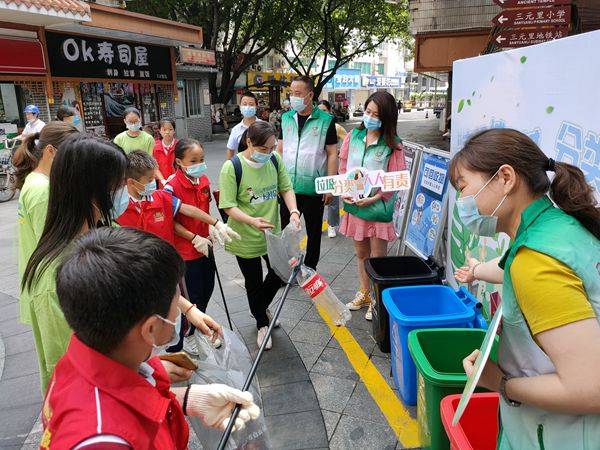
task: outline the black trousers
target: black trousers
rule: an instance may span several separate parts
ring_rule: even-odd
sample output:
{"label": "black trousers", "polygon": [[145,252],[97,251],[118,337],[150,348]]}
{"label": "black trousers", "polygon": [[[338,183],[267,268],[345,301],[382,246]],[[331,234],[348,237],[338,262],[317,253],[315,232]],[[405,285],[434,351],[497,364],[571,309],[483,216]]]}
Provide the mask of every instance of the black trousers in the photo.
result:
{"label": "black trousers", "polygon": [[250,310],[253,316],[256,320],[257,328],[261,328],[269,325],[269,319],[266,313],[268,307],[272,301],[280,287],[286,284],[275,274],[271,267],[267,255],[262,257],[265,261],[268,269],[266,277],[263,280],[263,271],[261,257],[251,258],[246,258],[236,257],[239,266],[245,280],[245,286]]}
{"label": "black trousers", "polygon": [[[215,275],[214,262],[208,257],[202,257],[197,259],[186,261],[185,283],[189,297],[188,299],[191,303],[195,304],[200,311],[206,312],[207,306],[214,289]],[[182,350],[183,346],[183,337],[192,335],[196,328],[190,324],[189,327],[182,326],[180,334],[180,339],[178,344],[167,349],[167,352],[178,352]],[[182,314],[182,324],[187,323],[187,319]]]}
{"label": "black trousers", "polygon": [[[305,219],[307,236],[307,246],[304,264],[309,267],[315,269],[319,260],[322,231],[323,216],[324,210],[324,203],[322,195],[309,195],[297,194],[296,198],[298,209]],[[282,200],[280,209],[282,229],[289,224],[290,218],[290,214],[284,202]]]}

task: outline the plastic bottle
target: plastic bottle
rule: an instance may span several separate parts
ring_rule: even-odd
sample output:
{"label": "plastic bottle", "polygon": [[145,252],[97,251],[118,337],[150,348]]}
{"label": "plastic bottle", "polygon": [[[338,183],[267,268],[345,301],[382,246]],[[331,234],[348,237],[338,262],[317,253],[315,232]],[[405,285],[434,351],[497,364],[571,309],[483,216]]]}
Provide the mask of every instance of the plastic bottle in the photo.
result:
{"label": "plastic bottle", "polygon": [[351,319],[351,314],[347,306],[340,301],[329,286],[324,278],[314,270],[306,266],[302,265],[298,278],[299,284],[314,302],[325,310],[335,325],[339,326],[344,325],[347,321]]}

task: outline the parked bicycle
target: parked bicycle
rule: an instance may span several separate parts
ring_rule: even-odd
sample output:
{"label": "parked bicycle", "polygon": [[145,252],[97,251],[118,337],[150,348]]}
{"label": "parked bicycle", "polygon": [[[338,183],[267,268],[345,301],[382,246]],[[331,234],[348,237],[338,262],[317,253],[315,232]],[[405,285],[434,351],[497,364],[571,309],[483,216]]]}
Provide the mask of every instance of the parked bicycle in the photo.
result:
{"label": "parked bicycle", "polygon": [[16,179],[15,174],[16,170],[12,163],[12,159],[19,141],[15,139],[3,139],[3,149],[0,150],[0,203],[10,201],[14,196],[16,191],[15,186]]}

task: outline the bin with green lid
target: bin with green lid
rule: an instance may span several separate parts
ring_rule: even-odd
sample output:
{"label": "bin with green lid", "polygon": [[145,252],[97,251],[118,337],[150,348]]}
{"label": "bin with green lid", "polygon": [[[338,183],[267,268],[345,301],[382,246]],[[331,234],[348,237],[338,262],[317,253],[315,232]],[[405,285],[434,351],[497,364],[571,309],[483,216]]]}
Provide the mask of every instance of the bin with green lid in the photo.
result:
{"label": "bin with green lid", "polygon": [[[449,328],[447,329],[430,329],[414,330],[409,333],[408,340],[408,347],[417,368],[417,419],[419,426],[420,439],[424,449],[437,450],[448,450],[450,445],[441,420],[440,409],[440,402],[446,395],[461,394],[467,380],[461,361],[474,350],[481,347],[486,331],[478,329]],[[497,361],[497,339],[490,356],[493,361]]]}

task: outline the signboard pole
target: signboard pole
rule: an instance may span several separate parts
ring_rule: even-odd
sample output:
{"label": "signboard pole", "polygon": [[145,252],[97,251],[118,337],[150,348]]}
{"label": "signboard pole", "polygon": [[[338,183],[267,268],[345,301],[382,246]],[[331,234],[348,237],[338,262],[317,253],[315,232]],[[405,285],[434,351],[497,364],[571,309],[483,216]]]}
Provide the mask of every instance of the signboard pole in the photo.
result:
{"label": "signboard pole", "polygon": [[416,144],[413,146],[414,154],[411,166],[411,188],[406,194],[404,201],[405,202],[404,209],[404,213],[398,237],[398,248],[396,253],[396,257],[400,255],[404,256],[406,252],[406,246],[404,241],[409,214],[410,205],[415,187],[415,183],[419,168],[422,151],[421,145]]}

